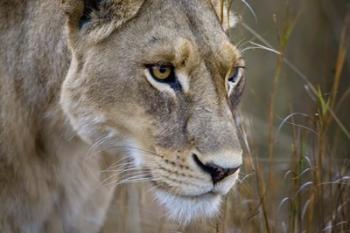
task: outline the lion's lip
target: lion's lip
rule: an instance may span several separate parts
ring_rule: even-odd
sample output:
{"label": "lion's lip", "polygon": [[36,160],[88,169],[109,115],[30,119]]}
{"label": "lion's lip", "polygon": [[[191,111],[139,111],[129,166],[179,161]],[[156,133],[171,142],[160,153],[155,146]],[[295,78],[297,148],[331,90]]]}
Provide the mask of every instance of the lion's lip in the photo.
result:
{"label": "lion's lip", "polygon": [[186,195],[176,194],[176,195],[181,197],[184,198],[193,199],[191,198],[199,199],[204,198],[202,199],[210,198],[218,196],[220,196],[220,194],[216,192],[212,191],[208,191],[210,192],[205,192],[201,194],[191,195]]}
{"label": "lion's lip", "polygon": [[211,198],[219,196],[223,196],[221,194],[213,189],[209,191],[208,191],[198,194],[191,195],[171,192],[171,191],[158,185],[155,181],[150,182],[155,186],[155,188],[160,190],[164,192],[167,192],[175,196],[182,197],[180,198],[193,199],[204,199]]}
{"label": "lion's lip", "polygon": [[[184,199],[191,200],[199,201],[200,200],[209,200],[222,195],[219,195],[221,194],[211,191],[210,192],[206,192],[202,194],[192,195],[182,195],[178,193],[177,194],[171,193],[173,195]],[[167,192],[169,192],[166,190],[162,190]]]}
{"label": "lion's lip", "polygon": [[210,190],[206,190],[201,193],[200,192],[195,194],[182,194],[178,192],[173,192],[165,187],[164,187],[157,182],[151,179],[151,182],[150,182],[155,188],[169,193],[175,196],[177,196],[189,199],[210,198],[220,196],[225,196],[233,186],[229,185],[228,188],[220,187],[222,184],[213,185]]}

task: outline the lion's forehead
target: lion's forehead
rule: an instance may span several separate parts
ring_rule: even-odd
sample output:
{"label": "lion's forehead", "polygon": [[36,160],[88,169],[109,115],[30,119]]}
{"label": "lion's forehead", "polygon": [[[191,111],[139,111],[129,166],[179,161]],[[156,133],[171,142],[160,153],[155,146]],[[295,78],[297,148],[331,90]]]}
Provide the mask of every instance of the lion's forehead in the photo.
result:
{"label": "lion's forehead", "polygon": [[[114,43],[125,44],[124,48],[132,49],[143,50],[145,55],[155,44],[163,44],[163,46],[175,46],[177,39],[181,37],[190,41],[195,48],[199,51],[202,58],[213,59],[219,59],[225,56],[221,53],[226,51],[233,53],[232,57],[239,58],[239,52],[234,46],[230,44],[230,41],[223,29],[213,8],[208,1],[201,0],[197,1],[177,0],[179,1],[169,0],[164,1],[151,1],[144,3],[143,10],[127,27],[120,29],[124,33],[116,33]],[[229,44],[233,48],[227,48]],[[132,41],[129,37],[133,37]],[[111,45],[116,47],[116,44]]]}

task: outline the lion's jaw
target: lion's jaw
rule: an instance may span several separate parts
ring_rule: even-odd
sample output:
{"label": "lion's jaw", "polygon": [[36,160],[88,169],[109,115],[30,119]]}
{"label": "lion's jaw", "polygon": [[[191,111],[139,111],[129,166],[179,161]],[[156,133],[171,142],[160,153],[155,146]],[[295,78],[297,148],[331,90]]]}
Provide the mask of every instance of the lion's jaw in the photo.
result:
{"label": "lion's jaw", "polygon": [[194,197],[185,197],[171,194],[171,193],[160,190],[158,190],[154,193],[157,199],[167,210],[167,213],[169,217],[175,221],[187,225],[191,220],[199,218],[210,218],[215,216],[219,211],[222,197],[220,195],[209,193]]}
{"label": "lion's jaw", "polygon": [[192,221],[192,220],[215,217],[219,212],[223,196],[233,187],[237,180],[237,174],[235,177],[231,177],[230,180],[225,181],[220,184],[207,189],[208,190],[203,189],[201,194],[192,196],[190,195],[188,196],[184,195],[174,194],[168,191],[157,188],[154,189],[154,194],[158,202],[166,208],[168,216],[172,219],[177,222],[185,225]]}

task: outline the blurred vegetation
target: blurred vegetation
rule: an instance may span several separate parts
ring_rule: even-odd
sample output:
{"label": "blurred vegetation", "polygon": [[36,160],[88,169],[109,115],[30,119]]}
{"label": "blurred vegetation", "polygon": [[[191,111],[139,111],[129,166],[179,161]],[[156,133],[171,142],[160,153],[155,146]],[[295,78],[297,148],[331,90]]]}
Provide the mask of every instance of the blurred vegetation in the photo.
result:
{"label": "blurred vegetation", "polygon": [[242,215],[233,217],[235,222],[230,228],[235,232],[350,232],[350,226],[350,157],[349,153],[350,103],[350,69],[349,49],[350,41],[350,1],[328,1],[324,0],[292,1],[266,0],[251,2],[251,10],[246,10],[241,1],[242,23],[239,27],[239,36],[231,30],[231,36],[235,42],[243,41],[242,46],[249,67],[247,71],[248,83],[243,105],[243,119],[248,126],[246,128],[249,146],[246,158],[246,170],[241,183],[239,196],[234,202],[246,201],[247,205],[240,205]]}
{"label": "blurred vegetation", "polygon": [[238,14],[240,21],[237,27],[229,31],[229,35],[243,53],[247,64],[246,74],[248,82],[241,107],[242,113],[240,118],[245,149],[245,165],[237,191],[232,191],[225,201],[221,215],[217,219],[194,223],[186,227],[181,227],[166,220],[165,215],[156,205],[146,187],[138,185],[130,185],[117,189],[116,208],[111,208],[111,218],[105,233],[111,227],[113,232],[244,232],[311,232],[350,232],[350,50],[350,0],[266,0],[260,1],[226,0],[234,12]]}

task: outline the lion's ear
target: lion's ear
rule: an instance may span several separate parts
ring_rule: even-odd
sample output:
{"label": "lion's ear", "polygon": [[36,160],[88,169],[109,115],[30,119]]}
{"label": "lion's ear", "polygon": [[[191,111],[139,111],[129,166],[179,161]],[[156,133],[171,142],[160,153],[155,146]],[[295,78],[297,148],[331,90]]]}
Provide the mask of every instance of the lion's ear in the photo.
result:
{"label": "lion's ear", "polygon": [[95,41],[101,40],[109,35],[114,30],[135,16],[145,0],[61,0],[63,9],[67,16],[69,32],[72,34],[77,33],[88,33],[91,38]]}
{"label": "lion's ear", "polygon": [[231,28],[235,27],[235,26],[237,22],[237,18],[231,10],[229,5],[230,5],[227,0],[211,0],[211,2],[215,10],[217,15],[220,20],[225,31],[226,31]]}
{"label": "lion's ear", "polygon": [[83,12],[79,20],[79,28],[81,28],[86,24],[92,21],[92,15],[97,12],[99,11],[101,0],[84,0],[84,5]]}

